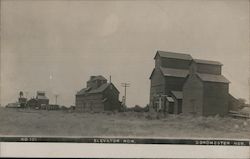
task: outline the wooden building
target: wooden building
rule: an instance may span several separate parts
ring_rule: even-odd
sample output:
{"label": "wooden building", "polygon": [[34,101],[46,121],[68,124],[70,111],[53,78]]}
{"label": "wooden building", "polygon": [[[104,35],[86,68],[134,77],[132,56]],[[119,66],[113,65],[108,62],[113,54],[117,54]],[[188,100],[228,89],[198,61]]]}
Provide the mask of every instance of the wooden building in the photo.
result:
{"label": "wooden building", "polygon": [[158,51],[157,52],[154,58],[155,62],[155,67],[152,72],[150,78],[151,82],[150,91],[150,107],[159,112],[167,112],[171,114],[188,113],[193,113],[206,116],[219,114],[220,115],[224,115],[228,113],[229,89],[229,82],[221,73],[222,69],[222,65],[220,62],[197,59],[193,59],[190,55],[170,52]]}
{"label": "wooden building", "polygon": [[79,91],[75,96],[75,101],[76,109],[77,111],[86,112],[94,112],[109,111],[120,110],[121,106],[121,104],[119,100],[119,92],[117,88],[110,82],[108,83],[106,79],[103,76],[99,75],[100,76],[91,76],[89,81],[87,81],[87,87]]}
{"label": "wooden building", "polygon": [[212,115],[226,115],[229,110],[228,106],[229,102],[229,82],[221,73],[222,64],[220,62],[203,60],[193,60],[190,66],[190,73],[184,85],[183,90],[183,104],[182,108],[184,113],[192,113],[205,116]]}
{"label": "wooden building", "polygon": [[[170,96],[172,95],[171,91],[182,91],[184,83],[189,72],[189,66],[191,62],[192,58],[190,55],[186,54],[175,53],[171,52],[157,51],[155,57],[154,56],[155,63],[155,67],[152,72],[150,78],[151,83],[150,90],[150,104],[153,108],[155,110],[159,110],[163,109],[166,110],[166,96]],[[162,95],[164,96],[163,98],[160,96]],[[159,100],[159,97],[161,98],[163,99]]]}
{"label": "wooden building", "polygon": [[19,103],[21,108],[25,108],[27,103],[27,98],[21,97],[18,98],[18,103]]}
{"label": "wooden building", "polygon": [[37,91],[37,95],[36,98],[38,106],[39,107],[44,106],[48,106],[49,105],[49,101],[48,96],[47,98],[44,91]]}
{"label": "wooden building", "polygon": [[165,105],[166,105],[165,109],[163,109],[164,112],[168,112],[170,114],[174,114],[174,110],[175,102],[173,98],[168,96],[167,96],[165,101],[166,101]]}
{"label": "wooden building", "polygon": [[40,109],[40,107],[39,107],[37,99],[33,98],[32,98],[28,100],[27,103],[27,108],[34,109]]}
{"label": "wooden building", "polygon": [[44,91],[37,91],[37,94],[35,98],[34,97],[28,100],[26,106],[27,108],[36,109],[41,109],[49,106],[49,101],[48,96],[47,98]]}
{"label": "wooden building", "polygon": [[182,113],[182,107],[183,95],[182,91],[171,91],[170,97],[172,97],[174,101],[173,115],[174,114],[178,114]]}
{"label": "wooden building", "polygon": [[25,108],[27,103],[27,97],[26,99],[23,95],[23,93],[21,90],[19,94],[18,103],[19,103],[21,108]]}

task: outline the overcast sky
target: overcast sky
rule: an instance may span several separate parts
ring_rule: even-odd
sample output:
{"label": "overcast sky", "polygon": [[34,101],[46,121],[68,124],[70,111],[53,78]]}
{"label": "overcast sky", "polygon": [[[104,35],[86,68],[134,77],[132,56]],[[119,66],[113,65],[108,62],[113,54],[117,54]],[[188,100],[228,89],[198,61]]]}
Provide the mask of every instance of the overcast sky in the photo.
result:
{"label": "overcast sky", "polygon": [[249,0],[222,0],[218,1],[200,0],[179,0],[139,1],[125,0],[115,1],[111,0],[103,1],[55,1],[34,1],[2,0],[1,5],[1,105],[17,100],[19,91],[28,92],[28,98],[35,96],[37,90],[44,90],[50,99],[50,103],[55,103],[54,94],[59,94],[58,103],[68,106],[74,105],[75,93],[86,86],[86,82],[91,75],[103,75],[108,79],[111,74],[112,81],[120,92],[120,99],[125,94],[120,82],[130,82],[132,86],[128,88],[127,101],[129,106],[139,105],[144,106],[149,102],[149,94],[150,84],[149,77],[154,66],[153,58],[157,50],[171,51],[191,54],[195,58],[217,60],[223,63],[223,74],[231,81],[230,91],[234,96],[248,99],[249,55]]}

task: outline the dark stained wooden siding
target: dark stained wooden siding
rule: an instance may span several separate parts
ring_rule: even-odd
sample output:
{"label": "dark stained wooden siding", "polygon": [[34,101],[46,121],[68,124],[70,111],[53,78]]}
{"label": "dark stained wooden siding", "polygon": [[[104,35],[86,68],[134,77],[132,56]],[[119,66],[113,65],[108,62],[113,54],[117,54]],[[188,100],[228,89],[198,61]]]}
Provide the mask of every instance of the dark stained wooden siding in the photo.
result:
{"label": "dark stained wooden siding", "polygon": [[170,93],[170,91],[182,91],[185,80],[185,78],[175,77],[165,77],[165,93],[169,95]]}
{"label": "dark stained wooden siding", "polygon": [[39,106],[44,105],[49,105],[49,99],[37,99],[38,104]]}
{"label": "dark stained wooden siding", "polygon": [[153,97],[154,95],[161,94],[165,94],[165,89],[164,91],[165,85],[165,81],[164,77],[161,72],[158,68],[156,68],[151,78],[150,96],[150,100],[152,103]]}
{"label": "dark stained wooden siding", "polygon": [[38,101],[35,99],[33,98],[27,101],[27,107],[32,108],[36,109],[34,108],[39,107],[41,106],[39,104],[38,106]]}
{"label": "dark stained wooden siding", "polygon": [[200,64],[196,64],[197,68],[197,72],[200,73],[213,74],[220,75],[221,73],[221,66],[217,65]]}
{"label": "dark stained wooden siding", "polygon": [[104,91],[104,95],[103,96],[108,99],[107,100],[104,104],[104,110],[120,110],[121,108],[121,106],[119,100],[119,92],[117,91],[113,85],[109,85],[109,87]]}
{"label": "dark stained wooden siding", "polygon": [[120,107],[119,97],[119,93],[116,88],[112,85],[112,88],[110,87],[111,85],[103,92],[90,94],[84,95],[76,95],[76,102],[75,100],[76,105],[76,109],[80,111],[86,112],[90,111],[99,112],[103,111],[119,110],[121,106]]}
{"label": "dark stained wooden siding", "polygon": [[185,113],[193,113],[195,112],[197,114],[202,115],[203,109],[202,111],[203,103],[203,84],[200,80],[195,74],[191,74],[188,78],[183,87],[183,95],[182,112]]}
{"label": "dark stained wooden siding", "polygon": [[103,111],[104,109],[104,105],[102,101],[103,99],[103,95],[101,93],[97,93],[95,94],[89,94],[85,96],[83,95],[77,95],[76,98],[76,108],[77,110],[86,112],[91,111]]}
{"label": "dark stained wooden siding", "polygon": [[182,113],[182,100],[180,99],[173,98],[174,100],[174,114],[178,114]]}
{"label": "dark stained wooden siding", "polygon": [[169,58],[162,58],[161,65],[163,67],[171,68],[182,69],[187,69],[189,68],[190,60],[173,59]]}
{"label": "dark stained wooden siding", "polygon": [[203,115],[207,116],[210,115],[214,115],[218,114],[221,115],[225,115],[227,114],[229,110],[228,105],[228,99],[229,95],[228,93],[229,85],[225,83],[219,83],[209,82],[205,82],[204,85],[204,102]]}

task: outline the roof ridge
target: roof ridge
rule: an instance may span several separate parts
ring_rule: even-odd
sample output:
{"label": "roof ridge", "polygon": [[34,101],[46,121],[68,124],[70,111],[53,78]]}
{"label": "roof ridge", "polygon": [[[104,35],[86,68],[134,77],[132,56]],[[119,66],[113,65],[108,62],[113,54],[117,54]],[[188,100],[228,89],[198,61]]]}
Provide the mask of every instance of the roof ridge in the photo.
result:
{"label": "roof ridge", "polygon": [[181,53],[166,51],[157,50],[157,51],[154,58],[155,59],[158,54],[159,56],[163,57],[176,59],[189,60],[191,61],[192,60],[192,56],[189,54],[185,53]]}
{"label": "roof ridge", "polygon": [[193,59],[193,61],[195,61],[197,63],[201,63],[215,65],[224,65],[219,61],[212,60],[200,59]]}
{"label": "roof ridge", "polygon": [[174,97],[178,99],[183,99],[183,91],[172,91],[170,92],[174,95],[172,96],[176,96]]}
{"label": "roof ridge", "polygon": [[166,69],[179,70],[188,71],[189,69],[190,68],[185,69],[175,68],[164,67],[160,66],[160,68]]}
{"label": "roof ridge", "polygon": [[200,73],[196,73],[199,78],[203,81],[213,82],[226,83],[230,83],[230,82],[224,75],[220,74],[219,75],[215,74]]}
{"label": "roof ridge", "polygon": [[169,51],[157,50],[157,52],[167,53],[180,54],[185,55],[189,55],[192,56],[190,54],[181,52]]}
{"label": "roof ridge", "polygon": [[197,72],[197,74],[206,75],[210,75],[214,76],[212,75],[217,76],[223,76],[224,78],[224,75],[222,74],[216,74],[204,73]]}
{"label": "roof ridge", "polygon": [[189,74],[189,70],[187,69],[176,69],[168,68],[160,67],[160,70],[163,75],[166,76],[179,77],[184,78]]}

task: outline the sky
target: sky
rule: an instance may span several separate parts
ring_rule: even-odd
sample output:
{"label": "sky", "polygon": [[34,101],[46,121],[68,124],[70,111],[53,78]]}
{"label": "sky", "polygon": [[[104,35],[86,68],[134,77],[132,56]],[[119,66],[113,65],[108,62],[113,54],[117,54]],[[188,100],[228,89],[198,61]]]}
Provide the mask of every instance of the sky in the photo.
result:
{"label": "sky", "polygon": [[220,61],[223,65],[223,75],[230,80],[230,93],[237,98],[249,99],[249,89],[248,82],[250,66],[249,25],[249,0],[180,0],[176,1],[170,0],[158,0],[154,1],[148,0],[137,1],[129,0],[108,0],[100,1],[76,0],[70,1],[64,0],[38,1],[24,0],[1,0],[1,76],[0,103],[3,107],[8,103],[17,101],[19,91],[23,91],[28,98],[35,97],[37,90],[44,90],[50,99],[50,103],[55,103],[55,94],[59,95],[58,104],[67,106],[74,105],[76,92],[85,87],[87,81],[91,75],[102,75],[108,79],[112,75],[112,82],[120,92],[120,100],[124,93],[124,89],[120,83],[127,82],[131,84],[127,91],[127,106],[137,105],[144,106],[149,103],[150,82],[149,77],[154,67],[154,62],[153,58],[157,50],[177,52],[190,54],[195,58]]}

